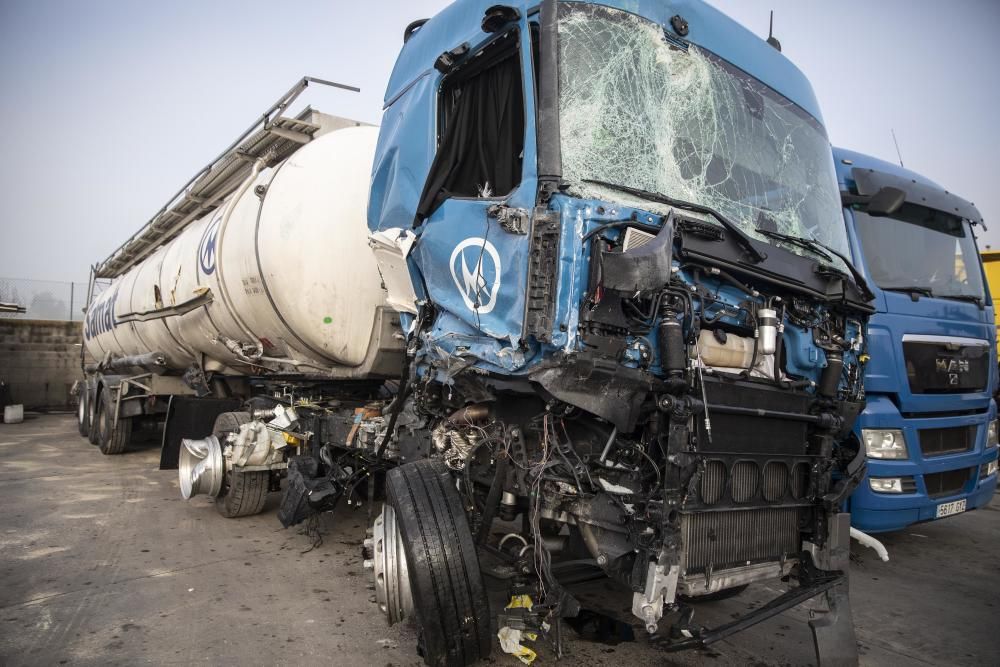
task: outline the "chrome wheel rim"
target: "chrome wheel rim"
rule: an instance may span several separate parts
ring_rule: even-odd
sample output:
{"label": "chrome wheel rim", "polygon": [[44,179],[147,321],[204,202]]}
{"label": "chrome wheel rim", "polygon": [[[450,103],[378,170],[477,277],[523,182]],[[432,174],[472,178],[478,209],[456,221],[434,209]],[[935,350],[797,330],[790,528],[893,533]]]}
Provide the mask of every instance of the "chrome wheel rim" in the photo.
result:
{"label": "chrome wheel rim", "polygon": [[404,620],[412,615],[413,603],[406,557],[401,535],[393,508],[385,503],[382,513],[374,520],[372,545],[373,551],[372,567],[375,580],[376,600],[380,609],[386,616],[391,625]]}

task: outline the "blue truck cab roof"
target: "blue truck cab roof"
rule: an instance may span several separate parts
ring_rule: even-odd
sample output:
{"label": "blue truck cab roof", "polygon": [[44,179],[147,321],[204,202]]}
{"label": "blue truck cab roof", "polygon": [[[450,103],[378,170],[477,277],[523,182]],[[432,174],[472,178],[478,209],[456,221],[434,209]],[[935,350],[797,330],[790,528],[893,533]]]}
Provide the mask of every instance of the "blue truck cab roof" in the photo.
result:
{"label": "blue truck cab roof", "polygon": [[[669,31],[671,16],[680,15],[688,22],[689,32],[685,39],[713,53],[758,79],[802,108],[822,124],[818,102],[806,77],[790,60],[758,36],[718,10],[699,0],[677,0],[670,2],[655,0],[606,0],[592,3],[624,10],[656,22]],[[490,37],[480,27],[485,10],[497,4],[496,0],[460,0],[448,6],[421,26],[403,46],[389,80],[384,102],[387,107],[419,78],[438,75],[432,66],[439,55],[468,41],[472,50]],[[513,0],[505,4],[528,16],[538,11],[539,0]]]}
{"label": "blue truck cab roof", "polygon": [[943,190],[940,185],[922,175],[890,162],[861,153],[843,148],[834,147],[833,152],[837,172],[838,184],[842,191],[853,191],[855,184],[851,171],[855,168],[869,169],[911,180],[916,183]]}

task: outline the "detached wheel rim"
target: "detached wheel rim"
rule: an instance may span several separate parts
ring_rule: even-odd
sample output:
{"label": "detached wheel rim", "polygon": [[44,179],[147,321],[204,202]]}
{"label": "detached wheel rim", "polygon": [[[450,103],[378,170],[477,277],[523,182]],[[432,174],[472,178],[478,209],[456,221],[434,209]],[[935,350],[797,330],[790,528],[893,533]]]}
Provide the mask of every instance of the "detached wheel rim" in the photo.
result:
{"label": "detached wheel rim", "polygon": [[382,512],[375,520],[373,526],[373,557],[372,568],[374,573],[377,604],[391,625],[412,617],[413,609],[413,600],[405,551],[393,508],[384,503]]}

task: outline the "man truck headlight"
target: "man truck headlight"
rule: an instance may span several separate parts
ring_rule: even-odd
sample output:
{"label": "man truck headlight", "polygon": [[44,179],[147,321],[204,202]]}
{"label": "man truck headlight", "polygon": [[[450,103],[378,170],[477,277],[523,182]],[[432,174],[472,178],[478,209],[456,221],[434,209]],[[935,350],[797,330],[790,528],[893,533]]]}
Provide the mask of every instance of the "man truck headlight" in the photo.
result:
{"label": "man truck headlight", "polygon": [[870,487],[874,492],[885,493],[903,493],[902,480],[901,478],[869,478]]}
{"label": "man truck headlight", "polygon": [[868,457],[878,459],[908,459],[908,452],[903,432],[898,429],[862,429],[862,435]]}
{"label": "man truck headlight", "polygon": [[986,448],[998,446],[998,423],[998,420],[993,420],[988,423],[986,442]]}
{"label": "man truck headlight", "polygon": [[1000,464],[997,459],[987,463],[985,477],[988,477],[997,473],[998,471],[998,464]]}

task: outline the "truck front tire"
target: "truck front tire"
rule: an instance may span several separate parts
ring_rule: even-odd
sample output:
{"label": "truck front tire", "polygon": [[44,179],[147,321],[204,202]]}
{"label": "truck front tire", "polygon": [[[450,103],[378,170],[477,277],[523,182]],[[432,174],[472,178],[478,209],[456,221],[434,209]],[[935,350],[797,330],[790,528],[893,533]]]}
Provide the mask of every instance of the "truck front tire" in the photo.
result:
{"label": "truck front tire", "polygon": [[100,401],[98,406],[97,423],[97,438],[100,451],[106,455],[118,455],[124,452],[128,444],[131,434],[133,422],[131,417],[121,417],[116,421],[114,417],[114,401],[111,389],[104,387],[101,392]]}
{"label": "truck front tire", "polygon": [[387,500],[397,516],[396,524],[402,535],[414,608],[414,619],[419,635],[419,648],[426,664],[465,667],[489,656],[492,646],[491,617],[486,589],[480,569],[475,545],[453,477],[443,462],[435,460],[420,460],[394,468],[386,476]]}

